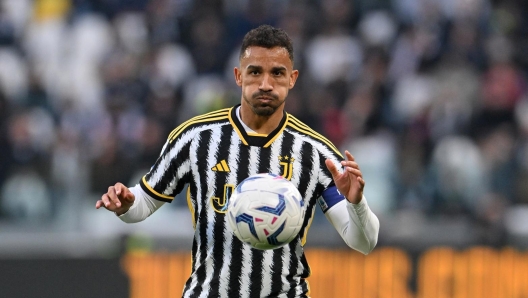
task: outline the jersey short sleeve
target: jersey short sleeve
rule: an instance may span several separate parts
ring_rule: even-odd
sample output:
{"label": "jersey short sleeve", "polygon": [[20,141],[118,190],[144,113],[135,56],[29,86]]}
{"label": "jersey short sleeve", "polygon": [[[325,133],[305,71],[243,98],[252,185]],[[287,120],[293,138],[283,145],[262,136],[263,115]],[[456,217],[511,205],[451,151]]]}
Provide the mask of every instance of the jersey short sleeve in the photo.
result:
{"label": "jersey short sleeve", "polygon": [[172,202],[175,196],[181,192],[187,183],[194,181],[191,172],[196,173],[204,172],[195,166],[204,159],[199,158],[201,149],[208,148],[208,140],[212,139],[211,131],[228,123],[228,114],[231,109],[223,109],[196,116],[184,122],[174,129],[169,135],[160,155],[148,173],[141,179],[140,184],[143,189],[152,197],[158,200],[168,202]]}
{"label": "jersey short sleeve", "polygon": [[189,150],[190,142],[184,140],[179,138],[173,139],[169,138],[163,147],[162,151],[155,163],[147,174],[143,176],[139,183],[143,190],[153,198],[160,201],[168,202],[172,202],[174,198],[183,188],[185,184],[184,176],[189,172]]}

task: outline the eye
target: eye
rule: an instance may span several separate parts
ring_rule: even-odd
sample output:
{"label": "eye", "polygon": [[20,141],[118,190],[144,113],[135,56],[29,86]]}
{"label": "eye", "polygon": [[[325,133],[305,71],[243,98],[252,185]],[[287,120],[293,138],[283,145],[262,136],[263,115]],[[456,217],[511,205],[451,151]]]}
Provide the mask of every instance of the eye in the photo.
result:
{"label": "eye", "polygon": [[280,76],[284,75],[284,71],[280,70],[277,70],[273,72],[273,75],[276,76]]}
{"label": "eye", "polygon": [[257,70],[254,70],[250,71],[250,74],[253,75],[258,75],[259,73],[259,71]]}

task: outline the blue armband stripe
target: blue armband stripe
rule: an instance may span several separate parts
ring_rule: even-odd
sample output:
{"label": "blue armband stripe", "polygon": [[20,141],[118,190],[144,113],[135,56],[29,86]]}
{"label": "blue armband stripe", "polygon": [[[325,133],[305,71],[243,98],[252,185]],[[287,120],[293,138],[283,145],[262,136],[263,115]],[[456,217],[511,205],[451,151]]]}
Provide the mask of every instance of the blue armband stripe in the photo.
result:
{"label": "blue armband stripe", "polygon": [[318,198],[318,202],[321,208],[324,213],[336,204],[341,201],[347,199],[341,194],[340,194],[335,185],[328,187],[324,192],[323,190],[322,196]]}

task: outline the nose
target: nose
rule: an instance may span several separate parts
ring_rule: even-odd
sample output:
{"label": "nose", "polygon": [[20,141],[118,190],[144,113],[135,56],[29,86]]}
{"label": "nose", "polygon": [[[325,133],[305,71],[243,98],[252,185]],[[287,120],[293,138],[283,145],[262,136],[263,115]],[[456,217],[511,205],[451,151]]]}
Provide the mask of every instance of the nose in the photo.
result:
{"label": "nose", "polygon": [[273,90],[273,85],[271,81],[272,79],[270,75],[269,74],[265,74],[262,76],[262,80],[260,85],[259,88],[262,91],[269,91]]}

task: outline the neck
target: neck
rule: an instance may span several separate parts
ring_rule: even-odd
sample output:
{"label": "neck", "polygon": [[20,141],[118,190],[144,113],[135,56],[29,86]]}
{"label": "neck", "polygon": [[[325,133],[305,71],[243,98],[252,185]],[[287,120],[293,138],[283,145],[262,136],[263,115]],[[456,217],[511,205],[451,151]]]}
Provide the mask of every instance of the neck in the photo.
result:
{"label": "neck", "polygon": [[240,115],[242,122],[250,128],[257,133],[262,134],[268,134],[275,130],[279,124],[283,117],[283,108],[277,109],[272,115],[268,116],[260,116],[254,113],[252,109],[248,106],[242,103],[240,110]]}

